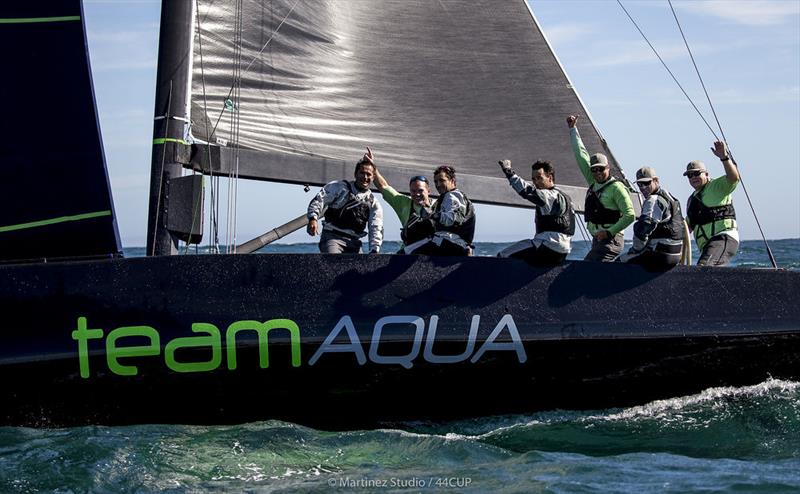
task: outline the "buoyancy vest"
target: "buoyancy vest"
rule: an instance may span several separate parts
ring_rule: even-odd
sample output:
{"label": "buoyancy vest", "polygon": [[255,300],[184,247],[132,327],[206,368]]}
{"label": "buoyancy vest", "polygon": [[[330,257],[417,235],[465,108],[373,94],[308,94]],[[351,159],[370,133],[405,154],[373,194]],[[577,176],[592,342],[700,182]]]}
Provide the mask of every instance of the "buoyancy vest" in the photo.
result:
{"label": "buoyancy vest", "polygon": [[401,238],[406,245],[409,245],[420,240],[431,237],[435,232],[435,227],[434,222],[430,217],[432,213],[431,208],[423,207],[418,215],[412,204],[408,220],[401,230]]}
{"label": "buoyancy vest", "polygon": [[346,202],[339,208],[334,208],[330,207],[325,211],[324,216],[325,220],[337,228],[350,230],[360,235],[364,233],[369,219],[371,203],[366,201],[370,199],[374,200],[371,195],[367,200],[362,200],[357,197],[353,191],[353,186],[350,182],[346,181],[348,188],[348,197]]}
{"label": "buoyancy vest", "polygon": [[622,213],[617,209],[606,208],[600,201],[600,192],[617,180],[612,176],[608,181],[603,184],[596,192],[592,186],[587,188],[584,217],[586,222],[590,222],[599,225],[615,224],[622,217]]}
{"label": "buoyancy vest", "polygon": [[650,239],[660,239],[683,240],[685,232],[683,225],[684,221],[679,201],[663,189],[659,187],[655,194],[666,200],[669,205],[671,218],[669,222],[663,222],[659,223],[650,235]]}
{"label": "buoyancy vest", "polygon": [[[435,227],[437,231],[445,231],[457,235],[466,242],[471,244],[474,238],[475,224],[475,211],[472,202],[461,192],[462,196],[466,202],[467,208],[466,218],[460,223],[456,223],[450,226],[446,226],[437,221]],[[436,201],[434,208],[434,214],[439,213],[444,202],[445,196],[459,189],[455,189],[444,194]]]}
{"label": "buoyancy vest", "polygon": [[705,184],[698,194],[692,194],[689,199],[687,209],[687,218],[689,227],[693,229],[698,226],[713,223],[719,220],[731,219],[735,220],[736,216],[734,207],[732,203],[727,205],[708,207],[701,201],[705,190]]}
{"label": "buoyancy vest", "polygon": [[543,215],[537,206],[535,216],[536,230],[537,234],[542,232],[551,231],[572,236],[575,232],[575,214],[569,196],[556,188],[554,188],[563,199],[566,209],[558,214]]}

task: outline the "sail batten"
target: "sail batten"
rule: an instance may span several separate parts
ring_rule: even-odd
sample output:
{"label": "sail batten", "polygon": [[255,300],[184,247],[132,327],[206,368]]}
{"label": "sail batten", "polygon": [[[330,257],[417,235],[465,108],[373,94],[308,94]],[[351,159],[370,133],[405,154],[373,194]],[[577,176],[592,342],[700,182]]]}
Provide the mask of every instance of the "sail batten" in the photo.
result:
{"label": "sail batten", "polygon": [[[518,206],[524,204],[504,182],[496,164],[499,159],[511,159],[522,176],[530,174],[530,163],[543,158],[556,165],[558,185],[568,189],[579,207],[586,184],[574,161],[565,116],[586,111],[524,1],[520,0],[441,1],[413,0],[279,0],[266,3],[245,0],[239,13],[230,2],[200,2],[193,63],[192,132],[198,140],[237,150],[240,177],[315,185],[352,176],[352,165],[367,144],[374,150],[383,174],[402,189],[410,174],[428,173],[442,163],[457,166],[460,187],[476,202]],[[596,129],[588,119],[579,127],[589,152],[608,150]],[[211,160],[216,170],[227,170],[223,148]],[[194,167],[200,171],[209,152],[195,153]],[[619,167],[611,156],[613,174],[622,177]],[[240,31],[234,19],[243,19]]]}

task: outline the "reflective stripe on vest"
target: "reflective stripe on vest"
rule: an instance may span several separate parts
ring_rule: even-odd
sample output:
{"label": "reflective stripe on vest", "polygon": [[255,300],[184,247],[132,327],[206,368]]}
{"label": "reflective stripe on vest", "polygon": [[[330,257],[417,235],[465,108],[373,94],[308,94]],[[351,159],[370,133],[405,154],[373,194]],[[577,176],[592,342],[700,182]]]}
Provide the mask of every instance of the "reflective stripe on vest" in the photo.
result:
{"label": "reflective stripe on vest", "polygon": [[535,221],[537,234],[550,231],[572,236],[575,232],[575,215],[570,198],[557,188],[552,188],[563,198],[566,209],[556,214],[543,215],[539,207],[536,208]]}
{"label": "reflective stripe on vest", "polygon": [[667,222],[660,222],[650,235],[650,239],[661,239],[682,240],[684,236],[683,218],[679,201],[670,194],[660,188],[654,193],[662,198],[669,204],[671,219]]}
{"label": "reflective stripe on vest", "polygon": [[369,219],[370,209],[371,204],[357,198],[352,189],[352,184],[346,181],[348,188],[348,198],[344,205],[340,208],[333,208],[329,207],[324,214],[325,220],[337,228],[342,229],[350,230],[360,235],[364,233]]}

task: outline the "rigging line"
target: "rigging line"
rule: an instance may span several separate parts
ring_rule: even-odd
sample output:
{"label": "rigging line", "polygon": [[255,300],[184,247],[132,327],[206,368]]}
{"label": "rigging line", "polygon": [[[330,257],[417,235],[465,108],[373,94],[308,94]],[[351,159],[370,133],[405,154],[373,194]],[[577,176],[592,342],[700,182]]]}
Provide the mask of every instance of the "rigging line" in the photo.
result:
{"label": "rigging line", "polygon": [[640,34],[650,47],[663,66],[667,71],[697,113],[717,140],[719,139],[716,133],[692,99],[684,89],[671,70],[655,48],[646,36],[620,0],[616,0],[618,4],[636,28]]}
{"label": "rigging line", "polygon": [[[219,218],[220,204],[220,187],[221,173],[214,178],[216,183],[215,187],[217,191],[215,207],[217,218]],[[217,237],[215,248],[217,253],[219,253],[219,242]],[[218,230],[217,233],[218,235]]]}
{"label": "rigging line", "polygon": [[235,249],[236,213],[238,186],[238,169],[240,145],[240,128],[241,76],[242,34],[243,30],[242,1],[239,0],[236,5],[236,10],[234,28],[234,49],[233,76],[233,85],[231,94],[233,101],[231,116],[231,134],[233,142],[231,153],[233,157],[233,163],[228,172],[228,203],[226,237],[226,253],[232,253],[232,249]]}
{"label": "rigging line", "polygon": [[[230,133],[229,137],[234,144],[228,151],[229,156],[235,159],[235,131],[233,124],[235,118],[236,106],[236,101],[230,98],[238,81],[236,72],[237,66],[236,57],[238,50],[237,38],[236,37],[238,26],[238,16],[234,16],[233,58],[233,62],[231,66],[231,75],[233,83],[231,89],[226,99],[226,106],[228,101],[231,101],[231,105],[229,119],[229,125]],[[227,177],[226,216],[225,253],[229,254],[230,244],[231,214],[231,205],[232,195],[231,191],[232,179],[232,166],[227,169]]]}
{"label": "rigging line", "polygon": [[588,242],[590,237],[588,233],[588,230],[585,224],[584,225],[584,220],[583,215],[580,215],[576,214],[577,222],[583,240]]}
{"label": "rigging line", "polygon": [[239,28],[237,34],[239,47],[238,52],[237,68],[238,72],[238,82],[235,94],[235,101],[237,101],[235,130],[236,136],[235,144],[236,150],[236,156],[233,187],[234,191],[233,202],[233,223],[231,249],[231,253],[236,253],[237,237],[238,203],[238,187],[240,158],[241,144],[240,146],[241,125],[241,114],[240,110],[242,78],[241,64],[243,49],[243,1],[239,0],[238,11],[238,20]]}
{"label": "rigging line", "polygon": [[[273,32],[268,40],[266,41],[257,54],[250,63],[244,73],[246,74],[257,59],[259,59],[262,53],[271,42],[282,26],[296,7],[300,0],[296,0],[290,9]],[[224,113],[224,107],[217,119],[211,133],[213,135]],[[226,97],[227,100],[231,95],[233,90],[232,86]]]}
{"label": "rigging line", "polygon": [[719,130],[724,140],[724,132],[723,130],[717,114],[711,100],[705,84],[695,60],[693,53],[689,45],[681,24],[677,16],[671,0],[667,0],[676,23],[694,68],[711,110]]}
{"label": "rigging line", "polygon": [[[202,201],[201,196],[195,197],[193,193],[191,195],[192,199],[191,220],[189,231],[186,242],[185,241],[184,255],[188,255],[191,244],[192,236],[199,217],[202,215],[202,211],[199,211]],[[189,141],[189,136],[191,132],[191,120],[186,118],[171,117],[174,119],[180,120],[184,122],[184,130],[185,140]],[[192,166],[192,177],[197,176],[197,172]],[[191,93],[191,89],[187,95],[190,104]],[[191,109],[189,108],[188,113],[187,117],[190,116]],[[197,7],[196,2],[194,7]]]}
{"label": "rigging line", "polygon": [[[166,154],[166,143],[164,143],[161,150],[162,154],[160,166],[159,178],[159,182],[156,207],[155,212],[156,218],[154,222],[152,244],[152,249],[149,255],[154,257],[155,253],[157,233],[159,226],[159,220],[158,222],[163,184],[163,179]],[[172,79],[170,79],[167,107],[165,114],[168,117],[165,119],[164,138],[166,140],[169,129],[169,117],[171,110],[172,84]]]}
{"label": "rigging line", "polygon": [[[727,144],[727,139],[701,74],[695,60],[694,56],[671,1],[667,0],[669,5],[695,70],[721,135],[723,141]],[[731,159],[739,172],[739,178],[749,206],[753,215],[766,248],[768,256],[774,268],[778,268],[777,263],[772,252],[761,225],[753,204],[751,200],[741,173],[729,146],[728,151]]]}
{"label": "rigging line", "polygon": [[[199,0],[195,0],[197,32],[200,63],[201,81],[203,97],[203,117],[205,120],[206,144],[206,154],[205,159],[210,180],[209,227],[209,250],[218,252],[219,248],[218,213],[214,208],[216,191],[213,169],[210,162],[211,150],[210,141],[211,137],[209,133],[211,123],[208,114],[208,107],[206,85],[204,67],[204,60],[202,38],[202,30]],[[203,163],[201,161],[201,171],[203,167]]]}

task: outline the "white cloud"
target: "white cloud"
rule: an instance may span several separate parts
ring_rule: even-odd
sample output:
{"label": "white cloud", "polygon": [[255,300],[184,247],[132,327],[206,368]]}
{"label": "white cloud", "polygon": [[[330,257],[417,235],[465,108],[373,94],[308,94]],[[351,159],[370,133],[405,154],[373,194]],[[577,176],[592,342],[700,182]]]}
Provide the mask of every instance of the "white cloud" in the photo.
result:
{"label": "white cloud", "polygon": [[150,178],[148,174],[124,175],[115,175],[112,173],[110,177],[112,185],[112,190],[119,191],[131,189],[145,189],[149,188],[150,182]]}
{"label": "white cloud", "polygon": [[85,3],[92,4],[112,4],[116,5],[123,4],[155,4],[160,3],[161,0],[85,0]]}
{"label": "white cloud", "polygon": [[[587,61],[581,64],[586,67],[609,67],[645,63],[659,63],[658,59],[651,49],[645,43],[616,42],[612,43],[604,43],[596,47],[598,52],[605,55],[591,56],[587,57]],[[684,45],[672,43],[653,43],[664,61],[684,59],[688,56]],[[719,51],[722,48],[704,44],[695,44],[692,48],[694,56],[705,55]]]}
{"label": "white cloud", "polygon": [[572,23],[562,23],[564,24],[553,25],[543,29],[548,40],[552,45],[564,44],[579,40],[584,40],[592,34],[594,28],[588,24]]}
{"label": "white cloud", "polygon": [[752,26],[764,26],[780,24],[789,21],[793,17],[800,15],[800,2],[793,0],[760,0],[756,1],[744,0],[709,0],[705,1],[695,1],[676,3],[677,8],[699,14],[709,15],[740,24]]}
{"label": "white cloud", "polygon": [[89,30],[88,38],[93,70],[98,71],[122,71],[155,70],[156,66],[157,39],[158,27],[154,25],[145,25],[137,29],[117,31],[105,30]]}
{"label": "white cloud", "polygon": [[795,103],[800,102],[800,86],[792,87],[769,88],[765,89],[749,91],[745,92],[737,89],[730,89],[722,91],[712,95],[713,100],[715,104],[757,104],[780,103]]}
{"label": "white cloud", "polygon": [[139,29],[122,31],[98,30],[88,30],[88,37],[91,42],[106,44],[120,44],[135,43],[154,44],[151,40],[154,33],[158,34],[158,26],[155,24],[150,24]]}
{"label": "white cloud", "polygon": [[[779,103],[800,103],[800,86],[784,87],[744,90],[732,88],[712,91],[710,96],[714,105],[763,105]],[[677,93],[678,89],[663,91],[653,96],[648,100],[651,104],[656,105],[683,106],[689,104],[686,98]],[[709,112],[705,97],[702,93],[696,90],[689,94],[705,115]],[[612,102],[610,104],[601,106],[624,106],[623,102]]]}

